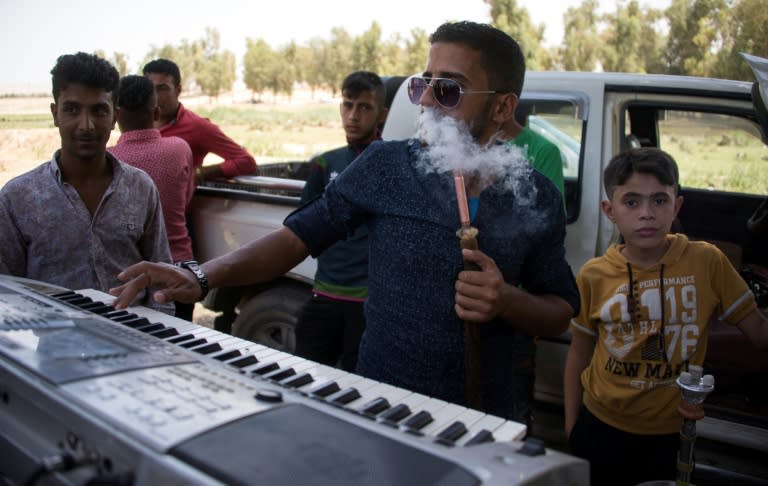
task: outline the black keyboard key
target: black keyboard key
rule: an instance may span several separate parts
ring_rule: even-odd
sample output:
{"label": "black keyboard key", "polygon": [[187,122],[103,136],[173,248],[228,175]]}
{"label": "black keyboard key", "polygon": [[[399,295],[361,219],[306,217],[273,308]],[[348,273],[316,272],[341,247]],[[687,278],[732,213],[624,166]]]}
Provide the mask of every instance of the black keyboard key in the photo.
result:
{"label": "black keyboard key", "polygon": [[302,373],[295,375],[281,381],[280,384],[287,387],[292,388],[298,388],[306,385],[314,381],[312,375],[306,372],[302,372]]}
{"label": "black keyboard key", "polygon": [[465,443],[465,446],[470,446],[478,444],[493,442],[495,441],[493,434],[489,431],[485,429],[481,429],[478,433]]}
{"label": "black keyboard key", "polygon": [[104,305],[106,305],[102,302],[98,301],[92,301],[79,306],[83,309],[89,310],[90,308],[99,306]]}
{"label": "black keyboard key", "polygon": [[241,356],[241,352],[238,350],[229,350],[231,351],[226,351],[222,353],[215,354],[210,357],[220,361],[225,361]]}
{"label": "black keyboard key", "polygon": [[339,385],[333,381],[328,382],[323,382],[308,390],[309,394],[317,397],[324,398],[330,395],[339,391],[340,389]]}
{"label": "black keyboard key", "polygon": [[158,323],[150,323],[150,324],[138,327],[136,329],[143,332],[148,333],[164,329],[166,327],[162,324]]}
{"label": "black keyboard key", "polygon": [[278,369],[263,375],[264,378],[276,381],[280,381],[284,379],[295,375],[296,373],[294,369],[289,367],[290,368],[286,368]]}
{"label": "black keyboard key", "polygon": [[373,417],[384,411],[390,408],[390,405],[387,399],[383,397],[378,397],[361,406],[359,409],[359,412],[365,415]]}
{"label": "black keyboard key", "polygon": [[353,387],[348,387],[325,398],[330,402],[334,404],[341,405],[345,405],[361,397],[359,391]]}
{"label": "black keyboard key", "polygon": [[194,335],[192,334],[185,334],[167,339],[167,342],[174,344],[178,344],[194,339]]}
{"label": "black keyboard key", "polygon": [[75,292],[70,290],[68,291],[52,294],[51,293],[51,297],[62,300],[63,298],[78,295],[80,295]]}
{"label": "black keyboard key", "polygon": [[278,369],[279,365],[275,362],[268,362],[260,364],[251,371],[252,373],[260,375],[264,375]]}
{"label": "black keyboard key", "polygon": [[135,317],[137,318],[125,320],[119,322],[124,325],[132,328],[136,328],[144,326],[151,324],[147,318],[143,317]]}
{"label": "black keyboard key", "polygon": [[213,342],[215,343],[210,343],[205,345],[192,348],[191,349],[196,352],[200,354],[207,355],[222,350],[221,345],[217,342]]}
{"label": "black keyboard key", "polygon": [[455,421],[441,432],[437,434],[436,441],[445,445],[454,445],[455,441],[457,440],[467,433],[468,431],[464,423],[460,421]]}
{"label": "black keyboard key", "polygon": [[105,304],[101,302],[94,302],[80,306],[83,309],[96,314],[102,315],[115,310],[112,306]]}
{"label": "black keyboard key", "polygon": [[403,419],[411,414],[411,410],[407,405],[403,404],[399,404],[381,413],[377,418],[382,421],[390,423],[396,423]]}
{"label": "black keyboard key", "polygon": [[101,307],[95,308],[90,309],[90,311],[94,313],[100,315],[104,316],[103,315],[114,310],[114,309],[115,308],[110,305],[102,305]]}
{"label": "black keyboard key", "polygon": [[104,318],[105,317],[109,319],[116,320],[116,318],[125,317],[123,316],[134,315],[127,312],[129,311],[123,310],[114,310],[104,314]]}
{"label": "black keyboard key", "polygon": [[403,426],[413,430],[419,430],[435,420],[428,411],[420,411],[408,419],[402,424]]}
{"label": "black keyboard key", "polygon": [[253,355],[247,355],[229,362],[227,363],[238,368],[243,368],[259,362],[257,358]]}
{"label": "black keyboard key", "polygon": [[176,336],[180,333],[174,328],[170,327],[166,327],[166,328],[159,330],[154,331],[149,334],[160,339],[165,339],[174,336]]}
{"label": "black keyboard key", "polygon": [[117,322],[123,322],[129,320],[135,319],[139,317],[138,315],[131,313],[127,313],[127,312],[123,315],[118,316],[111,318],[111,319]]}
{"label": "black keyboard key", "polygon": [[89,297],[81,296],[77,295],[79,296],[74,296],[70,298],[59,299],[69,304],[77,306],[81,306],[81,305],[93,302]]}
{"label": "black keyboard key", "polygon": [[188,349],[202,344],[207,343],[207,340],[203,338],[197,338],[199,339],[195,339],[188,341],[183,342],[178,345],[180,346]]}

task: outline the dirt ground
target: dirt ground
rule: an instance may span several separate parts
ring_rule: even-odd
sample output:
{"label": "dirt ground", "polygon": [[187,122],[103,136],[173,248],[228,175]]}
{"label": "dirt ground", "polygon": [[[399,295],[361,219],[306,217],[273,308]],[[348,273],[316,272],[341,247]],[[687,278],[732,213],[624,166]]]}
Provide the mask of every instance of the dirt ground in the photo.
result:
{"label": "dirt ground", "polygon": [[[0,129],[0,188],[12,178],[25,172],[50,159],[53,153],[60,145],[59,135],[51,120],[50,128],[22,129],[24,128]],[[36,96],[38,97],[0,97],[0,120],[5,115],[37,115],[50,116],[50,105],[52,97]],[[320,100],[332,99],[330,92],[317,92],[313,94],[309,91],[300,89],[295,91],[290,99],[283,96],[274,98],[270,93],[262,96],[264,108],[275,105],[295,107],[300,110],[305,105],[316,103]],[[251,92],[242,90],[222,95],[215,101],[203,96],[187,96],[180,100],[187,106],[210,106],[226,104],[247,104],[251,98]],[[108,145],[115,145],[120,134],[116,129],[112,134]]]}
{"label": "dirt ground", "polygon": [[[16,128],[0,130],[0,188],[12,178],[25,172],[50,159],[53,153],[60,145],[60,139],[58,133],[51,120],[50,128],[40,128],[28,129]],[[50,106],[51,98],[43,97],[33,97],[29,98],[0,98],[0,119],[5,115],[50,115]]]}

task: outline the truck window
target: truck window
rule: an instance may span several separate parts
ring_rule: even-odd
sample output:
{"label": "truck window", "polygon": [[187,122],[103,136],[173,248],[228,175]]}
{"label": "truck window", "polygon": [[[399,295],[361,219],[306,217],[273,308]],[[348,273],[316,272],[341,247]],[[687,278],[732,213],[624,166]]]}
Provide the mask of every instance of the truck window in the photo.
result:
{"label": "truck window", "polygon": [[563,171],[565,187],[565,198],[568,224],[574,222],[578,215],[580,162],[582,158],[582,143],[585,121],[581,119],[583,111],[582,103],[577,99],[553,99],[549,97],[538,99],[534,97],[529,97],[524,95],[518,108],[518,121],[556,145],[560,151],[563,162]]}
{"label": "truck window", "polygon": [[665,110],[659,118],[658,127],[661,148],[671,154],[679,163],[681,183],[687,188],[742,193],[762,196],[768,194],[768,165],[766,161],[768,153],[761,139],[759,129],[752,121],[738,116],[724,114],[677,110]]}

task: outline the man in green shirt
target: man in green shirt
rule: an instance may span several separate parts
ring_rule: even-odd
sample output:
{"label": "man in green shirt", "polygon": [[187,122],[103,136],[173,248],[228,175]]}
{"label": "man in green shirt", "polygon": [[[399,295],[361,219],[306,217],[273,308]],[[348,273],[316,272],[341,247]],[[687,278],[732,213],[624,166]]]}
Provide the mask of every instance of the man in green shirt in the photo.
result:
{"label": "man in green shirt", "polygon": [[507,142],[521,148],[534,168],[553,182],[564,197],[564,181],[562,156],[557,146],[529,128],[530,127],[521,125],[513,116],[505,125],[504,130],[507,137]]}

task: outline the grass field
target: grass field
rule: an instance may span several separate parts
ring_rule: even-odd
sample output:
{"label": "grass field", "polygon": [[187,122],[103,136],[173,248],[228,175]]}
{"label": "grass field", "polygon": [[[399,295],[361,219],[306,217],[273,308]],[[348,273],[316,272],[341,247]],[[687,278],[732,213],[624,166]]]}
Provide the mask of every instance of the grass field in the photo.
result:
{"label": "grass field", "polygon": [[755,127],[734,117],[714,114],[701,114],[693,116],[684,112],[677,112],[669,110],[666,120],[659,122],[659,132],[661,136],[661,148],[669,152],[677,161],[680,168],[680,180],[685,187],[762,195],[768,194],[768,151]]}
{"label": "grass field", "polygon": [[[318,153],[345,144],[337,103],[303,101],[294,103],[244,103],[220,105],[204,104],[189,106],[193,111],[214,121],[227,134],[253,154],[259,164],[288,160],[305,160]],[[32,98],[23,102],[17,99],[0,99],[0,186],[4,185],[7,180],[32,168],[47,160],[60,145],[58,131],[53,125],[48,107],[51,100],[45,98]],[[116,143],[120,133],[116,128],[110,140],[110,145]],[[206,161],[213,163],[220,159],[214,155],[209,155]]]}
{"label": "grass field", "polygon": [[[189,106],[196,112],[213,120],[231,137],[255,156],[259,164],[290,160],[306,160],[313,155],[344,144],[344,137],[336,102],[304,100],[297,102],[258,103],[236,102],[213,104],[203,102]],[[717,119],[699,121],[691,126],[690,120],[671,118],[660,125],[661,146],[676,158],[680,166],[681,180],[686,187],[747,193],[763,195],[768,194],[768,150],[758,137],[745,135],[746,131],[738,130],[725,134]],[[7,180],[49,159],[55,149],[59,147],[59,137],[48,112],[49,98],[17,99],[0,99],[0,186],[4,185]],[[115,143],[120,134],[116,128],[110,141],[110,145]],[[215,162],[220,159],[214,155],[209,155],[205,162]]]}

